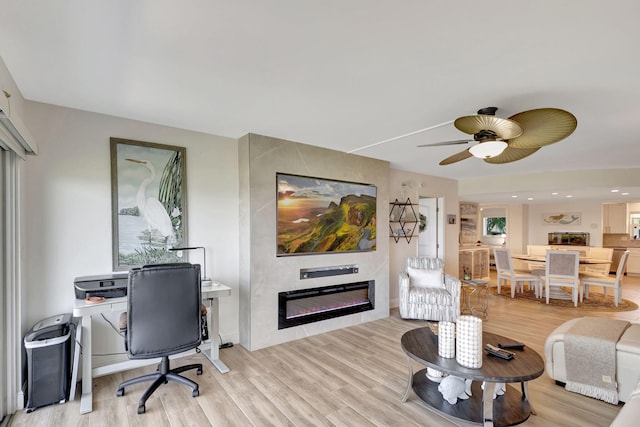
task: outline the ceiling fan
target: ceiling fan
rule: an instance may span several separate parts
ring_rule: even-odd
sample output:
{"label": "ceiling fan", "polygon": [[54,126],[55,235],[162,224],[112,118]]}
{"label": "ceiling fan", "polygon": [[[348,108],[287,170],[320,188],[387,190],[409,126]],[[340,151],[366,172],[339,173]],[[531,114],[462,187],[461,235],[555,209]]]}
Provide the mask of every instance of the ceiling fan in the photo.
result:
{"label": "ceiling fan", "polygon": [[507,119],[496,117],[497,107],[487,107],[479,110],[477,115],[466,116],[460,117],[454,121],[454,126],[462,132],[473,135],[473,139],[467,139],[419,145],[421,147],[467,144],[476,141],[478,143],[463,151],[448,157],[441,161],[439,165],[448,165],[472,157],[478,157],[488,163],[497,164],[507,163],[522,159],[538,151],[541,147],[555,143],[571,135],[577,126],[577,120],[574,115],[564,110],[555,108],[542,108],[525,111],[514,115]]}

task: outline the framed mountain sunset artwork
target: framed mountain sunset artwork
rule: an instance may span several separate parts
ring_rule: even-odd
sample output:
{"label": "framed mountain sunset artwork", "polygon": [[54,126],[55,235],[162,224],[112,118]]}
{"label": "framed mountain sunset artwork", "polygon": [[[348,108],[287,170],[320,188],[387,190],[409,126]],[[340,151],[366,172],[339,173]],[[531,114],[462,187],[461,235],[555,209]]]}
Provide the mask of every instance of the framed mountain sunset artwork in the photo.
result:
{"label": "framed mountain sunset artwork", "polygon": [[277,193],[277,256],[374,251],[376,248],[376,186],[367,184],[288,174],[276,173]]}

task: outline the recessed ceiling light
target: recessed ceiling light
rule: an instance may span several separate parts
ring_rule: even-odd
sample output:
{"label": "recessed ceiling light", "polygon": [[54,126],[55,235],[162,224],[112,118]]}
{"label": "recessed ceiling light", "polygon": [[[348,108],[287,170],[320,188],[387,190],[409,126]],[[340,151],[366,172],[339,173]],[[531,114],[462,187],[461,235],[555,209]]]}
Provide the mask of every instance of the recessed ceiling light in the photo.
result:
{"label": "recessed ceiling light", "polygon": [[535,199],[533,197],[529,197],[528,200],[530,201]]}
{"label": "recessed ceiling light", "polygon": [[517,198],[519,196],[515,195],[510,196],[513,198]]}
{"label": "recessed ceiling light", "polygon": [[621,193],[621,195],[626,196],[630,194],[631,193],[626,192],[622,192],[624,193]]}
{"label": "recessed ceiling light", "polygon": [[612,193],[616,193],[620,191],[617,189],[612,189],[611,191]]}
{"label": "recessed ceiling light", "polygon": [[558,195],[560,193],[556,192],[553,192],[550,194],[554,195]]}
{"label": "recessed ceiling light", "polygon": [[567,195],[564,197],[568,198],[572,198],[574,196],[570,195]]}

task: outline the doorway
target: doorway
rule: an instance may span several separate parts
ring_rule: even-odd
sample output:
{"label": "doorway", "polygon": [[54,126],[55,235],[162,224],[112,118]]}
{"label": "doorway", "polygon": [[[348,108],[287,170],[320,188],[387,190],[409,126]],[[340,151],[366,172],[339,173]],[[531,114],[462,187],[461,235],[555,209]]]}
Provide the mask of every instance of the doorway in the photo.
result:
{"label": "doorway", "polygon": [[441,207],[445,205],[443,198],[423,196],[419,197],[419,229],[418,256],[434,258],[443,258],[444,248],[444,244],[443,215]]}

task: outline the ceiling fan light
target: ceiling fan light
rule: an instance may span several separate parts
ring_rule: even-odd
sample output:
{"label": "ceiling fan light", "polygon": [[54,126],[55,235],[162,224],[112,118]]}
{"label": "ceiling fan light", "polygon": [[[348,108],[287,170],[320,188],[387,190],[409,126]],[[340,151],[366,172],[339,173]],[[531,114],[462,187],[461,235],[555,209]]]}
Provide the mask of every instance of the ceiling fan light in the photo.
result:
{"label": "ceiling fan light", "polygon": [[486,142],[481,142],[469,148],[469,152],[475,157],[483,159],[490,158],[497,156],[503,152],[507,147],[507,143],[503,141],[484,141]]}

